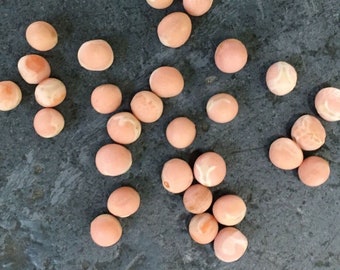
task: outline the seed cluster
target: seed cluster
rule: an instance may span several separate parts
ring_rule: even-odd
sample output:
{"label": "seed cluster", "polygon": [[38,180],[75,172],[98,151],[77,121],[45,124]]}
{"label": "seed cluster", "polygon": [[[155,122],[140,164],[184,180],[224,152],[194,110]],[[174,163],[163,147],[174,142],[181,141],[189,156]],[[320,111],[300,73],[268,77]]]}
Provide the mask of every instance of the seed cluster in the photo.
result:
{"label": "seed cluster", "polygon": [[[246,204],[241,197],[233,194],[223,195],[213,202],[213,194],[210,188],[219,185],[225,180],[227,173],[227,165],[223,157],[215,151],[201,153],[192,168],[186,160],[175,157],[164,163],[160,177],[164,188],[172,194],[183,194],[183,204],[185,209],[193,215],[188,226],[188,232],[191,238],[199,244],[208,244],[213,242],[214,251],[217,258],[225,262],[234,262],[242,257],[248,246],[247,237],[235,227],[245,218],[247,210]],[[106,176],[118,176],[127,172],[133,164],[133,156],[127,145],[137,142],[142,132],[143,124],[152,124],[162,117],[164,108],[163,99],[171,98],[181,94],[184,88],[185,80],[180,70],[171,66],[159,66],[149,76],[149,89],[144,89],[136,93],[130,101],[130,111],[115,112],[122,105],[123,95],[119,87],[109,82],[98,86],[93,90],[90,98],[93,109],[100,114],[112,114],[106,125],[108,136],[114,141],[103,146],[96,152],[95,163],[99,173]],[[291,138],[279,138],[272,143],[269,150],[269,160],[278,168],[285,170],[298,169],[298,177],[305,185],[315,187],[326,182],[330,174],[330,167],[328,161],[315,155],[304,158],[304,151],[314,151],[323,146],[326,140],[326,131],[321,122],[316,116],[305,114],[298,118],[291,129]],[[67,92],[66,87],[61,80],[51,77],[51,69],[47,59],[37,54],[27,54],[18,60],[18,72],[26,83],[36,85],[35,92],[36,102],[43,107],[34,117],[33,126],[37,134],[44,138],[50,138],[59,134],[64,128],[64,116],[54,108],[65,100]],[[141,201],[139,193],[131,187],[124,186],[113,191],[107,201],[107,208],[110,214],[100,214],[90,224],[90,234],[93,240],[98,246],[107,247],[116,244],[121,238],[123,231],[119,218],[129,217],[139,209]],[[201,16],[209,11],[214,0],[183,0],[183,5],[186,12],[173,12],[164,17],[158,24],[157,33],[160,43],[170,48],[178,48],[184,45],[190,37],[192,29],[190,16]],[[90,71],[96,72],[107,70],[113,63],[115,58],[113,49],[107,41],[99,39],[85,41],[80,47],[77,55],[80,66]],[[241,71],[246,65],[248,58],[247,48],[239,39],[230,38],[222,41],[216,48],[214,58],[217,69],[225,73],[235,73]],[[298,74],[292,65],[284,61],[278,61],[268,68],[265,79],[269,91],[278,96],[283,96],[293,91],[297,84]],[[171,120],[166,127],[165,134],[168,144],[177,149],[185,149],[191,145],[197,136],[195,121],[185,116],[180,116]],[[211,96],[206,105],[206,113],[208,118],[216,123],[225,124],[235,119],[239,110],[238,101],[229,93],[219,93]],[[47,51],[52,49],[58,44],[58,34],[52,25],[43,21],[37,21],[28,26],[26,32],[26,40],[31,47],[39,51]],[[320,117],[327,121],[340,121],[340,89],[328,87],[319,91],[315,98],[315,107]],[[22,100],[22,94],[18,85],[11,81],[0,81],[0,111],[14,110]],[[174,0],[145,0],[154,9],[164,9],[172,4]]]}
{"label": "seed cluster", "polygon": [[[212,213],[206,212],[212,204],[212,193],[209,188],[219,185],[226,178],[227,166],[222,156],[215,152],[206,152],[197,158],[192,169],[185,160],[178,158],[173,158],[164,163],[161,175],[163,187],[171,193],[178,194],[184,192],[183,199],[184,207],[190,212],[195,214],[191,219],[188,229],[191,238],[198,243],[207,244],[213,241],[217,237],[214,247],[216,256],[223,261],[228,262],[236,261],[245,253],[248,243],[246,238],[238,229],[219,230],[219,224],[226,226],[233,226],[241,222],[246,213],[246,206],[243,200],[235,195],[224,195],[213,204]],[[162,99],[174,97],[181,94],[184,88],[185,80],[182,74],[176,67],[162,66],[155,69],[149,77],[150,90],[143,90],[136,93],[130,103],[131,112],[126,111],[113,114],[107,122],[107,131],[109,136],[114,142],[100,148],[96,156],[96,165],[99,172],[108,176],[115,176],[123,174],[129,170],[133,160],[131,152],[124,146],[136,142],[142,133],[142,122],[146,124],[156,122],[162,115],[164,106]],[[168,15],[159,23],[157,31],[161,43],[168,47],[177,48],[183,45],[188,39],[192,29],[190,17],[182,12],[175,12]],[[248,55],[246,48],[241,41],[234,39],[227,39],[217,47],[215,55],[215,63],[222,72],[233,73],[240,71],[246,64]],[[193,143],[197,135],[195,122],[184,115],[173,119],[167,125],[165,132],[168,143],[176,149],[185,149]],[[211,97],[206,105],[207,116],[213,121],[221,124],[231,122],[238,114],[238,101],[228,93],[220,93]],[[100,113],[112,113],[118,108],[122,100],[121,90],[115,85],[106,84],[98,87],[92,92],[91,103],[95,110]],[[112,57],[111,52],[107,53],[107,57],[102,57],[103,53],[90,61],[85,65],[88,53],[84,53],[83,44],[80,49],[83,60],[78,52],[78,59],[82,67],[93,71],[91,64],[94,60],[99,67],[101,62],[103,67],[107,67],[104,60]],[[185,7],[193,9],[192,2],[186,0]],[[91,236],[97,244],[96,235],[91,228]],[[120,236],[114,239],[110,244],[114,244],[119,240]],[[224,250],[227,245],[233,248],[230,250]],[[147,1],[152,5],[158,1]],[[199,184],[191,185],[195,179]],[[210,3],[209,9],[213,1],[200,1]],[[158,8],[164,3],[159,3]],[[118,231],[123,230],[119,226]]]}
{"label": "seed cluster", "polygon": [[123,229],[120,222],[117,217],[126,218],[134,214],[138,209],[140,205],[140,196],[138,192],[131,187],[124,186],[119,188],[118,188],[111,193],[107,201],[107,208],[110,214],[102,214],[98,216],[91,222],[90,227],[90,234],[93,241],[98,245],[104,247],[108,247],[113,245],[117,243],[120,239],[122,237]]}
{"label": "seed cluster", "polygon": [[[330,166],[328,161],[321,157],[314,155],[308,157],[304,159],[304,152],[316,151],[324,145],[326,140],[326,131],[320,120],[316,116],[305,114],[298,118],[293,125],[291,129],[291,138],[293,139],[283,137],[275,140],[271,145],[269,151],[269,160],[277,167],[284,170],[292,170],[298,168],[298,176],[302,183],[313,188],[319,186],[327,181],[330,175]],[[315,101],[315,106],[321,117],[329,121],[340,121],[340,116],[338,112],[339,107],[332,109],[328,106],[328,102],[340,105],[340,89],[328,87],[320,90],[316,96]]]}
{"label": "seed cluster", "polygon": [[[50,77],[51,73],[50,65],[45,58],[37,54],[27,54],[19,59],[17,67],[19,73],[25,82],[29,84],[36,84],[35,93],[35,101],[44,108],[38,111],[35,116],[33,122],[33,126],[37,134],[44,138],[51,138],[59,134],[63,129],[65,124],[63,115],[60,112],[53,108],[63,102],[66,96],[66,87],[62,81],[58,79]],[[50,24],[43,21],[36,21],[29,25],[26,30],[26,40],[33,49],[40,51],[47,51],[52,49],[57,45],[58,39],[57,30]],[[21,101],[22,96],[21,89],[14,82],[8,81],[0,81],[0,110],[4,111],[11,110],[17,107]]]}

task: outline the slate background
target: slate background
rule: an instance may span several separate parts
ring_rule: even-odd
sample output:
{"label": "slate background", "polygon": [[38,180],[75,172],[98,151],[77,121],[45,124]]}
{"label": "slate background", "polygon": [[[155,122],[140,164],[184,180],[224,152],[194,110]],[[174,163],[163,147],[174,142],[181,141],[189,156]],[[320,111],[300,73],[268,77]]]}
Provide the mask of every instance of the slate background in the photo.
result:
{"label": "slate background", "polygon": [[[167,14],[173,11],[183,10],[181,1],[177,1],[167,10],[154,10],[143,1],[105,0],[93,1],[52,1],[2,0],[0,4],[0,80],[14,80],[23,90],[23,101],[16,110],[0,113],[0,269],[263,269],[340,269],[340,143],[340,124],[322,121],[327,131],[326,144],[315,153],[329,160],[332,172],[329,181],[319,188],[308,188],[299,182],[296,171],[280,171],[268,161],[268,147],[275,138],[289,135],[292,124],[302,113],[317,114],[312,103],[318,90],[326,86],[340,87],[340,9],[338,0],[263,1],[259,0],[229,1],[215,1],[210,12],[202,17],[192,18],[193,28],[190,40],[180,49],[170,49],[161,45],[156,34],[157,23]],[[180,157],[192,163],[200,152],[214,150],[221,154],[229,165],[225,182],[213,189],[215,198],[225,193],[237,193],[247,202],[248,210],[246,218],[238,227],[249,239],[249,249],[239,262],[228,264],[216,260],[211,245],[202,246],[194,243],[186,231],[191,216],[183,209],[181,195],[168,194],[161,185],[160,174],[163,163],[172,157]],[[123,90],[124,102],[119,111],[129,110],[129,103],[134,93],[148,88],[148,78],[152,71],[160,65],[173,65],[181,71],[185,78],[185,89],[181,95],[164,101],[165,108],[163,117],[155,124],[143,125],[142,138],[128,147],[133,153],[134,163],[129,172],[119,177],[104,177],[99,174],[94,165],[95,152],[103,145],[110,142],[104,126],[110,115],[99,115],[90,107],[90,93],[98,84],[115,83]],[[32,120],[39,107],[34,100],[34,86],[26,84],[19,76],[16,67],[19,57],[29,53],[37,53],[25,41],[25,29],[32,21],[45,20],[54,25],[59,34],[59,43],[53,50],[39,54],[45,56],[51,64],[53,77],[61,79],[67,85],[68,93],[66,101],[57,108],[66,118],[66,126],[62,133],[53,139],[43,139],[37,136],[32,127]],[[122,240],[111,248],[98,248],[89,238],[89,224],[94,217],[106,211],[106,201],[111,191],[122,185],[131,185],[140,192],[142,202],[140,210],[130,218],[121,220],[124,232]],[[98,38],[106,39],[115,51],[115,63],[105,72],[90,72],[81,68],[77,61],[77,50],[84,41]],[[249,62],[243,70],[233,75],[223,74],[215,66],[213,60],[214,51],[219,42],[228,37],[238,38],[245,43],[249,53]],[[284,97],[275,97],[266,89],[264,78],[267,67],[277,60],[285,60],[295,66],[299,76],[296,90]],[[205,105],[209,97],[217,92],[229,92],[238,99],[240,110],[236,120],[226,125],[213,124],[205,115]],[[185,150],[176,150],[167,143],[164,133],[167,124],[173,117],[186,115],[195,121],[198,133],[195,142]]]}

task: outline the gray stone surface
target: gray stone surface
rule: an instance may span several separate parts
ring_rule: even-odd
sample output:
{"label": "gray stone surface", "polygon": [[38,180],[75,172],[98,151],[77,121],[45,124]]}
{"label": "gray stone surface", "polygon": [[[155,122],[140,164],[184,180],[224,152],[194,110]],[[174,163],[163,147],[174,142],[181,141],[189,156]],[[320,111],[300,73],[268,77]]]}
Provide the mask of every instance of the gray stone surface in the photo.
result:
{"label": "gray stone surface", "polygon": [[[325,86],[340,87],[340,9],[338,0],[263,1],[259,0],[229,1],[215,1],[212,10],[201,18],[192,18],[193,30],[190,40],[180,49],[170,49],[161,45],[156,34],[156,27],[161,18],[172,11],[183,10],[181,1],[176,1],[168,10],[153,10],[143,1],[112,0],[108,1],[62,0],[2,0],[0,6],[0,80],[14,80],[23,90],[23,101],[16,110],[0,113],[0,269],[255,269],[340,269],[340,124],[322,121],[327,131],[326,144],[315,153],[329,160],[332,172],[329,181],[318,189],[307,188],[299,182],[296,171],[280,171],[268,161],[268,149],[271,142],[279,136],[287,136],[294,120],[303,113],[317,114],[312,103],[317,90]],[[237,193],[247,202],[248,210],[246,218],[238,227],[249,238],[249,248],[243,259],[231,264],[226,264],[216,259],[211,245],[197,245],[190,238],[186,229],[191,216],[183,209],[181,195],[171,195],[164,190],[159,179],[163,162],[173,157],[182,157],[192,163],[197,154],[207,150],[215,150],[224,157],[228,165],[228,172],[224,183],[213,189],[215,198],[222,194]],[[110,141],[104,127],[110,115],[99,115],[90,107],[90,94],[93,88],[102,83],[115,83],[123,90],[124,102],[119,111],[129,110],[129,101],[135,92],[148,88],[148,77],[155,68],[164,64],[176,66],[183,73],[186,83],[184,92],[178,97],[164,100],[165,108],[163,117],[156,124],[144,125],[141,138],[129,147],[133,154],[134,162],[130,171],[119,177],[103,177],[97,171],[94,164],[94,156],[99,147]],[[19,76],[16,67],[18,59],[25,54],[36,52],[25,42],[25,28],[35,20],[46,20],[53,24],[59,33],[59,42],[55,49],[40,54],[46,57],[52,66],[52,76],[59,78],[66,84],[68,91],[67,100],[57,108],[66,117],[66,128],[57,138],[45,140],[37,136],[32,127],[32,120],[39,107],[34,100],[34,86],[26,84]],[[122,240],[111,248],[98,248],[89,237],[89,224],[95,216],[107,212],[106,201],[111,191],[122,185],[131,185],[140,192],[142,203],[139,211],[131,217],[121,220],[124,232]],[[84,41],[97,38],[106,39],[113,47],[116,58],[112,67],[105,72],[90,72],[81,68],[77,61],[77,50]],[[223,74],[214,66],[213,55],[218,43],[228,37],[238,38],[247,45],[250,60],[242,71],[234,75]],[[274,97],[265,87],[264,76],[268,65],[279,60],[287,60],[296,67],[299,77],[296,89],[286,97]],[[233,122],[225,125],[214,124],[207,119],[204,108],[209,96],[222,91],[233,94],[238,100],[240,108],[239,114]],[[173,117],[186,115],[196,122],[198,134],[194,144],[182,151],[176,150],[166,142],[164,132],[167,124]]]}

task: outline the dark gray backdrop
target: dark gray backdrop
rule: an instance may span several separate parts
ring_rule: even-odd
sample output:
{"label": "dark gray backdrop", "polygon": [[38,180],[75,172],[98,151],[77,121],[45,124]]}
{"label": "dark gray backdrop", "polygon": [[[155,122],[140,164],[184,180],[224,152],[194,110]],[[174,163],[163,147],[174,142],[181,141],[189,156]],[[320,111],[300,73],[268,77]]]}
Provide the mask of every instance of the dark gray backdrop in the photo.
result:
{"label": "dark gray backdrop", "polygon": [[[142,0],[125,1],[45,0],[2,0],[0,6],[0,80],[14,80],[23,90],[23,101],[16,110],[0,113],[0,269],[271,269],[340,269],[340,209],[339,205],[340,187],[340,124],[322,121],[327,131],[326,144],[315,153],[330,161],[332,173],[328,182],[317,189],[307,188],[299,182],[296,171],[280,171],[268,162],[268,147],[275,138],[288,135],[293,122],[303,113],[315,114],[313,100],[318,90],[326,86],[340,87],[339,67],[340,63],[339,0],[259,1],[215,1],[210,12],[199,18],[192,18],[193,28],[190,40],[180,49],[170,49],[161,45],[156,34],[157,24],[167,13],[184,9],[178,0],[167,10],[153,10]],[[246,218],[238,227],[249,238],[249,247],[244,257],[236,263],[227,264],[216,260],[211,245],[202,246],[194,243],[186,231],[191,216],[183,208],[181,195],[171,195],[163,189],[160,179],[162,164],[170,158],[180,157],[192,163],[199,153],[214,149],[224,157],[228,165],[228,174],[223,184],[213,189],[215,198],[225,193],[236,193],[246,200],[248,211]],[[175,98],[164,100],[164,115],[156,124],[143,125],[142,137],[128,148],[133,152],[134,164],[127,174],[115,178],[101,176],[94,166],[94,156],[99,147],[110,142],[105,127],[109,115],[99,115],[90,107],[90,95],[93,88],[102,83],[116,83],[123,92],[124,102],[119,111],[129,110],[129,103],[134,93],[148,88],[148,78],[152,71],[160,65],[173,65],[181,71],[185,78],[185,91]],[[53,75],[66,83],[68,93],[66,100],[57,108],[65,116],[66,126],[62,133],[54,139],[43,139],[37,136],[32,127],[32,120],[39,107],[34,100],[34,86],[26,84],[19,76],[16,67],[18,59],[25,54],[36,52],[25,41],[25,29],[32,21],[45,20],[54,25],[59,34],[59,43],[52,51],[41,53],[51,64]],[[89,237],[89,224],[94,217],[106,211],[106,201],[111,191],[122,185],[131,185],[140,192],[142,203],[139,211],[132,217],[121,220],[124,232],[122,240],[111,248],[98,248]],[[222,74],[215,66],[213,60],[214,51],[219,42],[231,36],[244,41],[249,53],[249,62],[243,70],[234,75]],[[81,68],[77,61],[77,50],[85,40],[103,38],[111,44],[115,53],[115,63],[105,72],[90,72]],[[299,75],[296,89],[286,97],[275,97],[266,89],[264,79],[267,67],[277,60],[285,60],[295,66]],[[209,97],[217,92],[229,92],[237,98],[240,109],[236,120],[226,125],[215,124],[206,117],[205,105]],[[164,134],[167,123],[176,116],[188,116],[196,122],[198,134],[194,144],[184,150],[176,150],[167,143]]]}

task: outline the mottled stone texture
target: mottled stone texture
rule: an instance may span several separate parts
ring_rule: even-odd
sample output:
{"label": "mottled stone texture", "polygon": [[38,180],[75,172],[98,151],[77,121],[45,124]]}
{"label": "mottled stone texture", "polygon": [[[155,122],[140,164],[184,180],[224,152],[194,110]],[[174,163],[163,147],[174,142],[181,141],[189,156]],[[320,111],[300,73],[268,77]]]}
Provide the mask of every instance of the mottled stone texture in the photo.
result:
{"label": "mottled stone texture", "polygon": [[[258,0],[230,1],[215,1],[210,12],[202,17],[192,18],[193,30],[190,40],[180,49],[170,49],[161,45],[156,34],[157,23],[169,12],[183,10],[181,1],[176,1],[168,10],[153,10],[142,0],[104,0],[96,1],[74,0],[2,0],[0,6],[0,80],[14,80],[23,90],[23,102],[12,112],[0,112],[0,269],[153,269],[157,270],[168,269],[339,269],[340,261],[340,124],[322,121],[327,132],[326,144],[314,153],[329,160],[332,172],[329,181],[319,188],[307,188],[299,182],[296,171],[280,171],[268,161],[268,147],[275,138],[288,135],[293,122],[304,113],[316,114],[313,99],[320,88],[327,86],[340,87],[340,43],[339,0],[264,1]],[[238,227],[249,238],[249,250],[240,261],[230,264],[222,263],[215,258],[211,245],[202,246],[194,243],[188,235],[187,228],[190,216],[183,207],[181,195],[171,195],[162,188],[160,177],[162,163],[173,157],[180,157],[193,163],[198,154],[207,150],[215,150],[224,157],[229,167],[225,182],[212,190],[215,198],[222,194],[237,193],[247,202],[248,210],[246,218]],[[99,115],[90,106],[90,92],[100,83],[115,83],[123,90],[124,103],[119,111],[129,110],[129,103],[134,93],[148,88],[148,78],[152,71],[160,65],[174,65],[184,74],[186,84],[183,93],[177,97],[165,100],[164,116],[155,124],[143,125],[142,137],[128,148],[133,152],[134,164],[128,173],[119,177],[104,177],[99,174],[94,165],[94,156],[99,147],[110,141],[105,128],[109,115]],[[41,53],[51,64],[53,77],[61,79],[67,87],[68,94],[64,103],[57,108],[65,116],[66,124],[64,131],[54,139],[43,139],[37,136],[32,127],[33,116],[40,108],[34,100],[34,86],[26,84],[20,77],[16,68],[17,60],[25,54],[35,52],[25,41],[25,30],[30,22],[43,19],[54,25],[59,34],[59,43],[53,50]],[[89,223],[96,215],[107,212],[106,201],[111,191],[122,185],[131,185],[139,191],[141,196],[141,208],[134,216],[121,220],[124,232],[122,240],[111,248],[98,248],[89,237]],[[249,53],[249,62],[243,70],[234,75],[222,74],[215,66],[213,60],[214,51],[219,42],[228,37],[238,38],[245,43]],[[81,68],[77,61],[77,50],[85,40],[105,38],[115,50],[115,63],[105,72],[90,72]],[[266,89],[264,77],[267,67],[277,60],[287,61],[296,67],[299,77],[296,89],[286,97],[275,97]],[[205,105],[210,96],[219,92],[226,92],[236,96],[241,110],[235,120],[225,125],[212,123],[206,116]],[[166,142],[164,133],[167,123],[176,116],[188,116],[196,122],[198,134],[194,144],[185,150],[176,150]]]}

